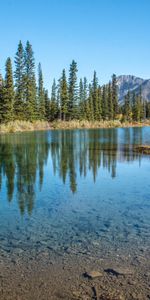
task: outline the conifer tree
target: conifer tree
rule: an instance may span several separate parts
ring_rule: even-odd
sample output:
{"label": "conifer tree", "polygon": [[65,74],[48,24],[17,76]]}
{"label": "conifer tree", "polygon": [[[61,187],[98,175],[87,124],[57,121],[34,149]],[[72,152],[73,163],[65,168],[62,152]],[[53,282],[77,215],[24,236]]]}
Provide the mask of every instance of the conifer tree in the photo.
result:
{"label": "conifer tree", "polygon": [[118,113],[118,94],[117,83],[117,79],[115,74],[113,74],[112,77],[112,96],[113,112],[113,118],[115,119]]}
{"label": "conifer tree", "polygon": [[15,94],[15,99],[14,108],[15,118],[18,119],[24,119],[24,101],[25,87],[25,83],[24,81],[25,77],[24,71],[25,73],[24,55],[24,51],[23,46],[21,40],[18,45],[18,47],[15,58],[15,65],[16,67],[14,75],[15,79],[15,89],[16,87]]}
{"label": "conifer tree", "polygon": [[45,106],[45,117],[47,121],[50,121],[50,102],[48,94],[48,90],[44,90],[44,94],[45,102],[44,100]]}
{"label": "conifer tree", "polygon": [[43,82],[43,77],[41,65],[39,62],[38,71],[38,116],[40,120],[44,120],[45,118],[45,96]]}
{"label": "conifer tree", "polygon": [[96,71],[94,71],[94,73],[92,85],[92,90],[93,106],[94,118],[95,120],[99,120],[99,111],[98,96],[98,79],[96,73]]}
{"label": "conifer tree", "polygon": [[99,116],[98,120],[100,121],[102,118],[102,97],[101,88],[99,84],[98,91],[98,104]]}
{"label": "conifer tree", "polygon": [[130,121],[131,121],[131,116],[132,114],[131,107],[130,92],[128,91],[127,95],[125,97],[124,109],[123,112],[125,120]]}
{"label": "conifer tree", "polygon": [[60,83],[60,100],[61,106],[60,104],[61,108],[61,119],[65,121],[66,119],[67,121],[68,113],[68,88],[67,84],[66,73],[65,69],[63,69],[62,75]]}
{"label": "conifer tree", "polygon": [[57,86],[56,89],[57,87],[56,100],[56,106],[57,114],[56,115],[57,119],[60,119],[61,121],[61,109],[60,105],[61,107],[60,102],[60,95],[61,83],[60,85],[61,79],[59,79],[58,82]]}
{"label": "conifer tree", "polygon": [[12,63],[10,58],[9,57],[6,61],[6,70],[5,79],[3,99],[2,114],[2,119],[4,122],[8,122],[13,120],[14,116],[14,98],[15,94],[14,91],[13,76],[12,67]]}
{"label": "conifer tree", "polygon": [[107,99],[108,106],[108,119],[111,120],[113,119],[114,114],[113,110],[112,95],[112,89],[111,82],[109,82],[108,87],[108,101]]}
{"label": "conifer tree", "polygon": [[27,40],[25,51],[25,94],[26,112],[26,119],[31,121],[36,119],[37,117],[37,108],[36,89],[35,70],[35,66],[34,55],[31,44]]}
{"label": "conifer tree", "polygon": [[0,75],[0,124],[2,122],[3,110],[4,95],[4,84],[3,79],[1,73]]}
{"label": "conifer tree", "polygon": [[50,120],[53,121],[57,118],[58,114],[57,101],[57,87],[55,79],[53,81],[51,94],[50,109]]}
{"label": "conifer tree", "polygon": [[108,115],[108,114],[107,107],[108,109],[107,102],[107,96],[106,85],[103,85],[102,90],[102,114],[103,120],[106,120]]}
{"label": "conifer tree", "polygon": [[132,118],[135,122],[137,119],[138,112],[137,109],[137,98],[135,92],[133,92],[132,97]]}
{"label": "conifer tree", "polygon": [[79,117],[81,120],[84,119],[84,115],[85,111],[84,108],[85,110],[84,103],[84,88],[82,79],[81,77],[79,84]]}
{"label": "conifer tree", "polygon": [[69,75],[69,85],[68,89],[69,95],[69,105],[68,107],[69,119],[76,119],[78,116],[78,106],[77,108],[78,103],[77,102],[78,98],[77,89],[78,91],[77,84],[77,74],[78,70],[77,67],[77,63],[73,60],[70,66]]}
{"label": "conifer tree", "polygon": [[94,119],[94,113],[93,98],[93,90],[91,84],[89,84],[89,100],[88,98],[89,106],[89,120],[93,121]]}

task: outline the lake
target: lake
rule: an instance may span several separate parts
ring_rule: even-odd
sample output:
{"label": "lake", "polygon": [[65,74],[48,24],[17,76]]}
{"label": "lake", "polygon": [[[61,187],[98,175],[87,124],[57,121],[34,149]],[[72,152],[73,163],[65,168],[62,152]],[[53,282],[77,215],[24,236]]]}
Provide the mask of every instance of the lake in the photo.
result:
{"label": "lake", "polygon": [[[87,291],[90,285],[89,299],[105,299],[103,298],[93,298],[91,280],[83,276],[84,272],[99,268],[104,274],[101,279],[95,281],[101,295],[107,291],[103,286],[108,286],[108,292],[112,294],[112,288],[117,284],[114,293],[119,290],[125,298],[116,299],[150,299],[149,283],[150,275],[149,269],[150,245],[150,156],[135,152],[135,146],[141,144],[150,144],[150,127],[143,128],[127,128],[107,129],[43,131],[35,132],[0,135],[0,252],[1,279],[0,294],[0,299],[29,299],[26,293],[30,292],[33,299],[61,299],[84,299],[84,294],[88,295]],[[38,288],[38,294],[34,293],[27,278],[28,277],[32,283],[36,273],[41,274],[42,270],[47,270],[41,277],[44,282],[50,280],[51,287],[47,288],[42,286]],[[13,293],[7,280],[11,275]],[[120,267],[127,271],[122,274],[117,271]],[[86,288],[78,286],[79,282],[84,283]],[[22,272],[24,277],[24,283],[20,282]],[[21,298],[15,298],[17,290]],[[46,277],[49,271],[49,279]],[[125,290],[128,284],[128,291]],[[40,278],[36,278],[37,283]]]}

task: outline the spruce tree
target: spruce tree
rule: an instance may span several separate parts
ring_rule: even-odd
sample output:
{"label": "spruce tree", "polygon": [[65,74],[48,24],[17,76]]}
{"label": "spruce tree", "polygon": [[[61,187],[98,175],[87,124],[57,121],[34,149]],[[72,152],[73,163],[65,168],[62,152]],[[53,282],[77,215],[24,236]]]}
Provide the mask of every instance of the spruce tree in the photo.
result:
{"label": "spruce tree", "polygon": [[137,98],[135,92],[133,92],[132,97],[132,118],[135,122],[137,119],[138,112],[137,109]]}
{"label": "spruce tree", "polygon": [[101,88],[99,84],[98,91],[98,104],[99,116],[98,120],[100,121],[102,118],[102,97]]}
{"label": "spruce tree", "polygon": [[4,95],[4,83],[1,73],[0,76],[0,124],[2,122],[3,110]]}
{"label": "spruce tree", "polygon": [[40,120],[44,120],[45,118],[45,96],[43,84],[43,77],[41,65],[39,62],[38,71],[38,116]]}
{"label": "spruce tree", "polygon": [[61,119],[65,121],[66,119],[67,121],[68,113],[68,88],[67,84],[66,73],[65,69],[63,69],[62,76],[60,82],[60,98],[61,114]]}
{"label": "spruce tree", "polygon": [[14,89],[13,76],[12,67],[12,63],[10,58],[8,58],[6,62],[6,70],[4,88],[3,100],[2,111],[2,121],[7,122],[12,121],[14,117],[14,95],[15,97]]}
{"label": "spruce tree", "polygon": [[50,121],[54,121],[57,117],[58,115],[57,100],[57,87],[55,79],[53,81],[51,94],[50,109]]}
{"label": "spruce tree", "polygon": [[131,103],[130,96],[130,92],[128,91],[127,95],[125,97],[124,104],[124,108],[123,112],[124,116],[124,119],[128,121],[131,121],[131,113],[132,115],[131,108]]}
{"label": "spruce tree", "polygon": [[81,77],[79,84],[79,117],[81,120],[84,119],[85,108],[84,105],[84,90],[83,81]]}
{"label": "spruce tree", "polygon": [[118,92],[117,83],[117,79],[115,74],[113,74],[112,77],[112,96],[113,112],[113,118],[114,120],[117,116],[118,112]]}
{"label": "spruce tree", "polygon": [[94,120],[94,113],[93,98],[93,90],[91,84],[89,84],[89,100],[88,98],[89,106],[89,120],[92,121]]}
{"label": "spruce tree", "polygon": [[99,120],[99,110],[98,95],[98,79],[96,73],[96,71],[94,71],[94,73],[92,85],[92,90],[93,106],[94,118],[95,120]]}
{"label": "spruce tree", "polygon": [[78,99],[78,95],[77,90],[78,92],[77,83],[77,74],[78,70],[77,67],[77,63],[73,60],[70,66],[69,75],[69,85],[68,89],[69,95],[69,103],[68,107],[69,119],[77,119],[78,117],[78,105],[77,101]]}
{"label": "spruce tree", "polygon": [[47,121],[50,121],[50,102],[48,94],[48,90],[44,90],[44,94],[45,102],[44,100],[45,106],[45,117]]}
{"label": "spruce tree", "polygon": [[15,58],[15,67],[16,67],[14,75],[15,79],[15,99],[14,108],[15,118],[18,119],[24,119],[24,101],[25,87],[25,83],[24,81],[25,77],[24,71],[25,73],[24,55],[24,51],[23,46],[21,40],[18,45],[18,47]]}
{"label": "spruce tree", "polygon": [[106,85],[103,85],[102,92],[102,114],[103,120],[106,120],[108,117],[108,101],[107,103],[108,99],[107,93],[107,89]]}
{"label": "spruce tree", "polygon": [[113,119],[114,114],[113,110],[112,95],[112,89],[111,82],[109,82],[108,87],[108,96],[106,97],[108,97],[107,101],[108,105],[108,119],[111,120]]}
{"label": "spruce tree", "polygon": [[26,115],[26,119],[31,121],[36,119],[37,117],[37,108],[36,89],[35,70],[35,64],[34,55],[31,44],[27,40],[25,51],[25,96],[26,110],[25,108]]}

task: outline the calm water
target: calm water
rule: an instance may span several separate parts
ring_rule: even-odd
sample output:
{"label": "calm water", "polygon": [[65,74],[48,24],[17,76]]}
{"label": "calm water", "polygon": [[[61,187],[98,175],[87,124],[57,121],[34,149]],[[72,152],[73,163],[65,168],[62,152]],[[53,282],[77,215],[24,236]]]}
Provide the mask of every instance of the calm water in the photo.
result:
{"label": "calm water", "polygon": [[16,251],[31,251],[32,254],[45,248],[60,252],[78,247],[84,251],[92,244],[98,245],[98,243],[109,245],[109,247],[124,247],[124,245],[140,247],[141,245],[150,246],[150,157],[139,154],[134,151],[134,145],[139,144],[150,144],[150,128],[141,128],[88,130],[60,131],[51,131],[27,133],[20,133],[0,136],[0,253],[9,255]]}

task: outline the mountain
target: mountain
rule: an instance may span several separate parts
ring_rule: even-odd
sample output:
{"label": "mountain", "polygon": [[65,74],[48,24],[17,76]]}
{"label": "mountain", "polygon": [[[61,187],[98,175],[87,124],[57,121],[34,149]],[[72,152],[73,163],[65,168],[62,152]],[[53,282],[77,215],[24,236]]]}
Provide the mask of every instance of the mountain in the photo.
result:
{"label": "mountain", "polygon": [[127,93],[129,89],[131,92],[135,92],[136,94],[140,94],[140,88],[142,92],[142,96],[144,100],[150,101],[150,79],[145,79],[147,80],[131,75],[122,75],[117,77],[118,93],[120,102],[121,100],[122,102],[124,97]]}

